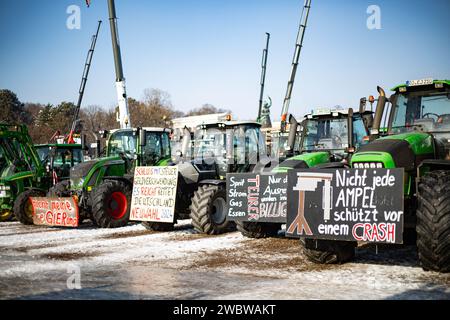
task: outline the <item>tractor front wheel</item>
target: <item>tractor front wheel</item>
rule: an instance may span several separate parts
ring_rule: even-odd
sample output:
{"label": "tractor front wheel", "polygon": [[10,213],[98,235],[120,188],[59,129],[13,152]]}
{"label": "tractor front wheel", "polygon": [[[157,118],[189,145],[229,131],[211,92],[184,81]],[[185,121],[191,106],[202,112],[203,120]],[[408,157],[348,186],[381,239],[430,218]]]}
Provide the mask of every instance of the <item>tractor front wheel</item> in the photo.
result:
{"label": "tractor front wheel", "polygon": [[17,220],[21,222],[22,224],[27,225],[33,225],[33,210],[32,203],[30,197],[45,197],[45,193],[40,190],[30,189],[32,190],[27,190],[21,193],[17,198],[14,203],[14,208],[13,210]]}
{"label": "tractor front wheel", "polygon": [[241,232],[243,236],[250,238],[260,238],[273,237],[277,236],[278,232],[281,228],[281,224],[277,223],[260,223],[256,222],[236,221],[237,230]]}
{"label": "tractor front wheel", "polygon": [[341,264],[350,261],[354,258],[355,254],[355,248],[358,244],[355,242],[344,241],[324,240],[302,239],[300,242],[303,252],[308,259],[313,262],[319,264]]}
{"label": "tractor front wheel", "polygon": [[422,177],[418,187],[418,198],[417,221],[416,225],[418,254],[420,263],[424,270],[431,270],[441,272],[450,272],[450,171],[442,171],[437,171],[431,172]]}
{"label": "tractor front wheel", "polygon": [[110,181],[105,181],[95,188],[92,192],[92,219],[96,225],[102,228],[116,228],[125,226],[129,221],[131,201],[131,189],[129,185],[121,181],[108,180]]}
{"label": "tractor front wheel", "polygon": [[232,230],[235,225],[233,222],[227,220],[226,192],[224,187],[219,185],[201,185],[193,195],[190,214],[194,228],[201,233],[213,235],[216,234],[220,234]]}

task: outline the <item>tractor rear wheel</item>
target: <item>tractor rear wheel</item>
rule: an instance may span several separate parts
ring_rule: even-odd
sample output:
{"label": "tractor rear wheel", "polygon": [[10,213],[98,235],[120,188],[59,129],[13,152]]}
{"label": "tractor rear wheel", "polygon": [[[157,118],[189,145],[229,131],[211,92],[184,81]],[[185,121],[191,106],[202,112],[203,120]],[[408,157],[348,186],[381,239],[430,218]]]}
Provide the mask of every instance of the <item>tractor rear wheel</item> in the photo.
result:
{"label": "tractor rear wheel", "polygon": [[281,228],[281,223],[260,223],[256,222],[236,221],[237,230],[241,232],[243,236],[250,238],[261,238],[272,237],[276,236]]}
{"label": "tractor rear wheel", "polygon": [[13,210],[17,220],[21,222],[22,224],[27,225],[33,225],[33,209],[30,197],[45,197],[45,193],[40,190],[30,189],[32,190],[27,190],[21,193],[17,198],[14,203],[14,208]]}
{"label": "tractor rear wheel", "polygon": [[223,186],[213,185],[201,185],[193,195],[190,214],[194,228],[199,232],[212,235],[215,234],[220,234],[231,230],[235,225],[234,223],[226,219],[227,215],[226,194],[225,188]]}
{"label": "tractor rear wheel", "polygon": [[418,197],[417,222],[416,226],[417,234],[417,244],[419,259],[420,263],[424,270],[430,270],[442,272],[450,272],[450,171],[443,171],[441,170],[428,173],[422,177],[418,187]]}
{"label": "tractor rear wheel", "polygon": [[355,242],[344,241],[324,240],[302,239],[300,242],[303,252],[308,259],[313,262],[319,264],[341,264],[350,261],[354,258],[355,254],[355,248],[358,244]]}
{"label": "tractor rear wheel", "polygon": [[160,232],[174,231],[174,224],[176,223],[169,223],[151,222],[142,222],[142,225],[148,230]]}
{"label": "tractor rear wheel", "polygon": [[128,184],[122,181],[108,180],[103,182],[92,191],[92,218],[97,226],[104,228],[116,228],[125,226],[129,221],[131,202],[131,189]]}

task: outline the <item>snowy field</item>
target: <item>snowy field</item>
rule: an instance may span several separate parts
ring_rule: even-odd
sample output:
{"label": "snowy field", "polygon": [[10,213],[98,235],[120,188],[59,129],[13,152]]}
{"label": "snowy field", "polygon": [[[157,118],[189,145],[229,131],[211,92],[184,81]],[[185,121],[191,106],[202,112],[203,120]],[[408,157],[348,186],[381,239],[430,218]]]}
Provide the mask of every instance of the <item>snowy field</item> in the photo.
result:
{"label": "snowy field", "polygon": [[[411,246],[378,246],[378,255],[374,246],[359,246],[355,262],[337,266],[322,266],[309,263],[301,253],[297,240],[281,237],[269,239],[247,239],[237,232],[216,236],[207,236],[195,233],[188,219],[177,224],[175,231],[164,233],[151,232],[137,224],[118,229],[97,229],[86,223],[80,229],[68,229],[28,226],[16,222],[0,223],[0,299],[450,299],[450,275],[423,271],[418,265],[416,249]],[[69,289],[68,282],[75,269],[79,271],[81,289]]]}

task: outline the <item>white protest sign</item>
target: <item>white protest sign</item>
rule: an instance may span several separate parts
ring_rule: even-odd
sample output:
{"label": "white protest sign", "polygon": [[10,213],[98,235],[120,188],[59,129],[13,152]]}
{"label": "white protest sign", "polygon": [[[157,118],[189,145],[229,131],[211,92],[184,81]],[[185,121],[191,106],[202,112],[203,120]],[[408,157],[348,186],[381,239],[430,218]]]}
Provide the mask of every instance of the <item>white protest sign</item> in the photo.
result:
{"label": "white protest sign", "polygon": [[160,167],[136,167],[135,170],[130,217],[130,220],[137,221],[161,222],[170,223],[174,222],[175,206],[178,175],[178,166],[162,166]]}

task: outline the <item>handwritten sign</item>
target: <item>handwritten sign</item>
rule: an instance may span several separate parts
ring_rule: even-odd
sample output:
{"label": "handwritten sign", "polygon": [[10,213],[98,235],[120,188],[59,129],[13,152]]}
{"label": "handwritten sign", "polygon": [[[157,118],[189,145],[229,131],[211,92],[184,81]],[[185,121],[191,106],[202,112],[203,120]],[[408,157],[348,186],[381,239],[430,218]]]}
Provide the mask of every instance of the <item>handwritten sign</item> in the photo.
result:
{"label": "handwritten sign", "polygon": [[38,225],[56,226],[65,227],[78,227],[79,223],[79,214],[77,202],[74,198],[56,198],[34,197],[30,198],[33,211],[33,224]]}
{"label": "handwritten sign", "polygon": [[279,222],[286,223],[287,195],[287,174],[267,174],[243,173],[241,174],[227,174],[227,198],[228,210],[227,219],[233,221],[268,222]]}
{"label": "handwritten sign", "polygon": [[301,170],[293,170],[288,173],[288,213],[286,231],[286,236],[308,238],[387,243],[403,243],[403,222],[404,218],[403,197],[403,169],[329,169],[325,170],[303,169]]}
{"label": "handwritten sign", "polygon": [[165,222],[170,223],[174,222],[175,204],[177,188],[178,172],[178,167],[174,166],[163,166],[161,167],[136,167],[135,170],[130,217],[130,220],[138,221],[161,222]]}

